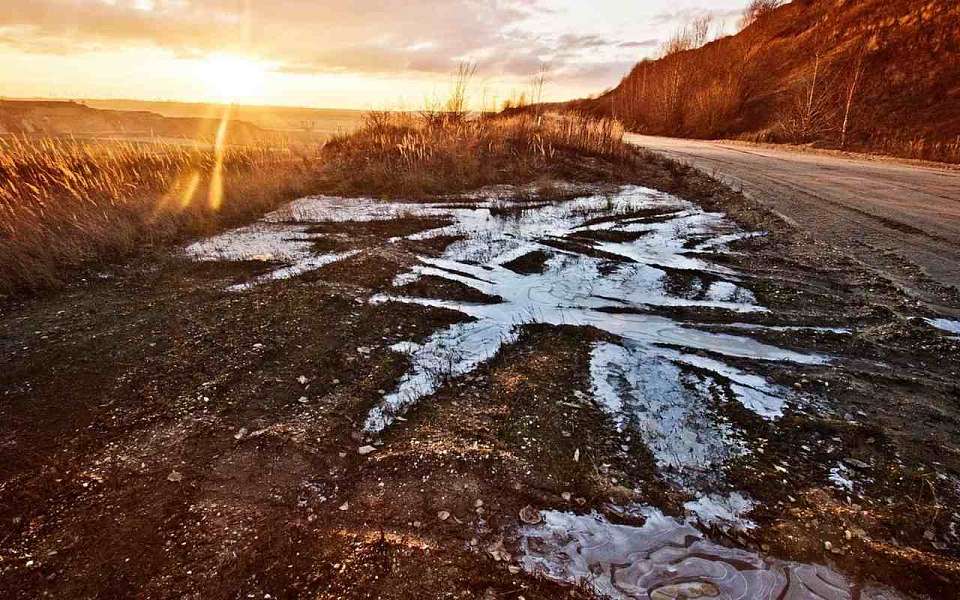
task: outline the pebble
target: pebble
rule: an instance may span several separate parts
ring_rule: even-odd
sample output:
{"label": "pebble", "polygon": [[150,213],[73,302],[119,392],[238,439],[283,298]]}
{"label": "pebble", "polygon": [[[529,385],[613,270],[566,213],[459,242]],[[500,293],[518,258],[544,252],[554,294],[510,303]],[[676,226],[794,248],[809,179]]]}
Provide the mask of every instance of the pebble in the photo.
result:
{"label": "pebble", "polygon": [[376,451],[376,447],[369,445],[358,448],[358,454],[364,456],[372,453]]}

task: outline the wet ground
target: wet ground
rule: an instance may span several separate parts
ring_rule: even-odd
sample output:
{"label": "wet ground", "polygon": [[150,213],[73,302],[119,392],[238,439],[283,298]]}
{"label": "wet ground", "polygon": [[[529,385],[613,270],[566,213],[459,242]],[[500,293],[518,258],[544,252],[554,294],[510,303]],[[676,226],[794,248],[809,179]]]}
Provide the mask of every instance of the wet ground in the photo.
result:
{"label": "wet ground", "polygon": [[960,574],[959,324],[904,297],[899,288],[836,250],[803,237],[741,198],[705,184],[692,201],[637,185],[579,190],[566,200],[540,200],[504,188],[425,204],[319,197],[297,201],[254,224],[192,245],[162,260],[114,270],[58,295],[7,306],[1,320],[3,401],[0,422],[0,587],[15,597],[411,597],[834,598],[954,597]]}

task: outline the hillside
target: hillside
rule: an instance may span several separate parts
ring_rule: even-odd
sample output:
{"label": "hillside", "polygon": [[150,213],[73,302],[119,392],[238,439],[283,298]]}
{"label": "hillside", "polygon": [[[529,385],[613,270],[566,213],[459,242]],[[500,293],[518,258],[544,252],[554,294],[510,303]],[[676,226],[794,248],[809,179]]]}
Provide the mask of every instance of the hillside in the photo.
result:
{"label": "hillside", "polygon": [[[47,136],[63,136],[130,139],[159,138],[209,141],[216,138],[223,110],[218,114],[211,113],[208,117],[169,117],[146,111],[104,110],[93,108],[78,102],[26,100],[0,100],[0,135]],[[279,136],[276,132],[271,132],[244,121],[232,118],[229,130],[229,141],[242,144]]]}
{"label": "hillside", "polygon": [[774,142],[815,143],[926,159],[960,162],[960,3],[940,0],[797,0],[762,16],[737,35],[722,38],[695,49],[669,53],[664,58],[639,62],[617,87],[597,98],[569,103],[576,109],[618,117],[634,130],[650,134],[705,138],[730,137]]}

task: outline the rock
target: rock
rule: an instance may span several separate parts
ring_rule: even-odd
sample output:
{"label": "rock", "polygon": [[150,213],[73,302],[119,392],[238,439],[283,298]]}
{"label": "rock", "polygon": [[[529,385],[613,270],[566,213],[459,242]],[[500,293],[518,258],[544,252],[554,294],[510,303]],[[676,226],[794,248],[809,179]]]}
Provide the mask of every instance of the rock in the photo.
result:
{"label": "rock", "polygon": [[248,429],[244,427],[245,428],[242,428],[233,436],[235,440],[240,440],[248,433]]}
{"label": "rock", "polygon": [[527,524],[534,525],[541,523],[542,519],[539,511],[528,505],[519,511],[520,520]]}
{"label": "rock", "polygon": [[573,458],[574,462],[579,462],[580,456],[580,450],[581,449],[577,448],[574,453]]}
{"label": "rock", "polygon": [[475,507],[478,508],[482,507],[484,504],[482,499],[477,499],[474,504]]}
{"label": "rock", "polygon": [[570,502],[573,495],[569,492],[564,492],[562,493],[561,494],[561,498],[566,502]]}
{"label": "rock", "polygon": [[341,511],[345,511],[349,510],[349,504],[348,502],[344,502],[343,504],[339,506],[339,510]]}
{"label": "rock", "polygon": [[309,380],[306,376],[300,375],[297,380],[301,385],[306,385]]}
{"label": "rock", "polygon": [[707,598],[713,598],[720,595],[720,591],[717,586],[709,582],[701,582],[693,581],[659,587],[650,594],[651,600],[673,600]]}
{"label": "rock", "polygon": [[176,470],[174,470],[167,476],[167,480],[173,482],[179,482],[183,480],[184,476]]}
{"label": "rock", "polygon": [[301,404],[305,404],[309,402],[309,399],[305,396],[301,396],[298,400],[299,403]]}
{"label": "rock", "polygon": [[502,539],[500,539],[486,548],[488,553],[496,562],[510,562],[513,558],[505,549]]}
{"label": "rock", "polygon": [[440,511],[437,513],[437,517],[440,521],[444,521],[448,520],[450,516],[450,512],[443,510],[445,511]]}
{"label": "rock", "polygon": [[358,454],[364,456],[372,453],[376,451],[375,447],[370,445],[366,445],[358,448]]}

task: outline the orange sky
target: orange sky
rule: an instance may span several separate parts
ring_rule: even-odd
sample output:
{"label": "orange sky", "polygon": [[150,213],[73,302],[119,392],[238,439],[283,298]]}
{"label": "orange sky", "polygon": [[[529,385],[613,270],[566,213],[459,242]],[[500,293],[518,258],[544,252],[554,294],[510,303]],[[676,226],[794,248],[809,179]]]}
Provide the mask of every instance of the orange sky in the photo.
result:
{"label": "orange sky", "polygon": [[190,101],[237,101],[248,103],[355,108],[417,108],[428,98],[444,94],[458,62],[471,61],[480,67],[473,94],[473,105],[500,101],[526,88],[542,64],[548,71],[547,99],[563,99],[596,93],[616,83],[637,59],[653,54],[661,41],[692,15],[711,11],[727,32],[745,0],[324,0],[0,0],[0,97],[26,97],[167,99]]}

